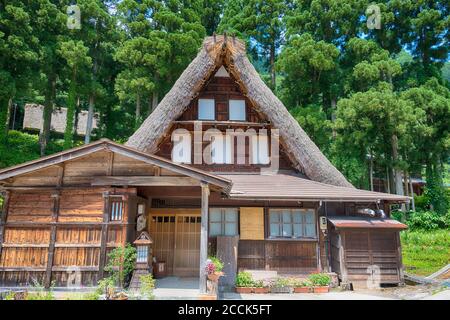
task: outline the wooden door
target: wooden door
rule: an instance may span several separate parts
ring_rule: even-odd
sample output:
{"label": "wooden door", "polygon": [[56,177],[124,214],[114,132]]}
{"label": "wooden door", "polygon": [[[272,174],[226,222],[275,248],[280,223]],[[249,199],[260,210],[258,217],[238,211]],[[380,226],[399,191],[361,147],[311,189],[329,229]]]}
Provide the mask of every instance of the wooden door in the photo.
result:
{"label": "wooden door", "polygon": [[200,235],[201,223],[201,217],[198,209],[153,209],[150,214],[150,226],[149,231],[153,241],[153,254],[158,261],[165,261],[168,275],[183,276],[199,276]]}
{"label": "wooden door", "polygon": [[197,214],[179,214],[176,218],[176,225],[175,240],[174,255],[173,274],[179,276],[199,276],[200,244],[201,217]]}
{"label": "wooden door", "polygon": [[175,232],[175,215],[165,214],[156,214],[151,216],[150,225],[150,234],[153,240],[153,255],[156,257],[157,261],[162,261],[166,262],[167,273],[172,275],[173,271],[174,252]]}

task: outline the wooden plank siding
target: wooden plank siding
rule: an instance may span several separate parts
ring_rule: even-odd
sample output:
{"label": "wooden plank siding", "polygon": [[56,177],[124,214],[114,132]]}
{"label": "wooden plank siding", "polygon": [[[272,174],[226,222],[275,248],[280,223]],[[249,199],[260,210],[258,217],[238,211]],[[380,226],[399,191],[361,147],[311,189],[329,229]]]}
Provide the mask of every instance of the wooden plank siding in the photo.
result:
{"label": "wooden plank siding", "polygon": [[317,270],[317,254],[315,242],[281,240],[240,240],[238,248],[238,270],[246,269],[263,270],[274,270],[283,273],[309,273]]}
{"label": "wooden plank siding", "polygon": [[[91,189],[64,190],[59,193],[45,192],[28,192],[11,191],[11,200],[8,214],[5,224],[5,229],[0,260],[0,285],[28,285],[35,279],[48,286],[52,283],[58,286],[66,286],[71,270],[78,270],[81,274],[81,285],[95,285],[98,279],[103,275],[101,271],[104,265],[100,262],[101,257],[106,260],[107,251],[126,243],[126,230],[129,224],[126,205],[123,220],[119,222],[103,222],[103,216],[109,216],[109,207],[105,205],[104,193],[114,196],[117,190],[111,189],[107,192],[105,188],[89,188]],[[103,238],[101,230],[109,226]],[[27,217],[26,221],[17,217]],[[126,201],[129,195],[124,195]],[[23,223],[17,227],[17,222]]]}
{"label": "wooden plank siding", "polygon": [[[391,284],[401,283],[403,279],[401,257],[401,252],[399,252],[399,232],[390,230],[352,229],[354,230],[340,230],[338,234],[335,230],[331,234],[332,251],[331,254],[333,271],[337,272],[342,281],[346,283],[351,283],[355,286],[365,286],[368,280],[379,278],[380,284]],[[374,273],[379,271],[379,276]]]}

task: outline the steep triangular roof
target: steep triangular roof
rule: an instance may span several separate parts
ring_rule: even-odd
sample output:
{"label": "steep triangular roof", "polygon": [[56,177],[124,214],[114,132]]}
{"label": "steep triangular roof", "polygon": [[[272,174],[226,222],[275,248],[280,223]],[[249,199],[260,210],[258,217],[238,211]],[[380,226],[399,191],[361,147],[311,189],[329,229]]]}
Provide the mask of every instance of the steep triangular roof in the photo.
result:
{"label": "steep triangular roof", "polygon": [[155,153],[159,143],[169,131],[172,122],[182,115],[192,101],[198,94],[210,77],[223,65],[230,74],[235,78],[243,93],[252,103],[255,108],[269,119],[274,127],[280,129],[281,140],[290,159],[295,167],[306,174],[312,180],[337,186],[352,187],[343,175],[328,160],[291,115],[282,103],[265,84],[247,57],[244,43],[236,39],[232,39],[222,36],[206,37],[201,49],[196,57],[185,70],[168,93],[135,133],[129,138],[126,145],[148,153]]}

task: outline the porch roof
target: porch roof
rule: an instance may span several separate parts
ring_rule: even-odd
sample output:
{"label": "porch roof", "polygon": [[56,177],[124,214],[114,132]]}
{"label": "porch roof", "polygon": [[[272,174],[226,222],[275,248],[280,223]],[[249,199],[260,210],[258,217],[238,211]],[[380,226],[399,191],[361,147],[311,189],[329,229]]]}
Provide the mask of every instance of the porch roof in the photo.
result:
{"label": "porch roof", "polygon": [[360,217],[337,217],[328,217],[328,220],[338,229],[363,228],[372,228],[395,229],[401,229],[399,230],[407,229],[406,225],[398,221],[391,219],[372,218]]}
{"label": "porch roof", "polygon": [[0,170],[0,181],[16,176],[29,173],[41,169],[67,161],[74,160],[91,154],[99,151],[106,150],[146,163],[160,167],[191,178],[209,183],[218,187],[226,192],[231,188],[231,181],[227,180],[226,178],[211,174],[205,171],[185,165],[176,163],[164,158],[157,156],[148,154],[137,150],[114,142],[108,139],[101,139],[89,144],[74,148],[51,155]]}
{"label": "porch roof", "polygon": [[232,181],[233,185],[229,194],[230,198],[237,199],[260,200],[285,200],[308,201],[348,202],[353,201],[362,202],[387,201],[399,203],[409,202],[409,197],[390,194],[337,186],[322,183],[314,181],[295,175],[279,173],[271,175],[247,174],[225,174],[220,176]]}

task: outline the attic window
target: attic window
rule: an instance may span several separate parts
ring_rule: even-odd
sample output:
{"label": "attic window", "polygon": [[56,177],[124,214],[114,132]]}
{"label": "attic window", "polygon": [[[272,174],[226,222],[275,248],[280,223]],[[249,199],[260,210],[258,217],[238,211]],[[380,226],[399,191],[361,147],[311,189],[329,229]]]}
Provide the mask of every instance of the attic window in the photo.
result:
{"label": "attic window", "polygon": [[201,120],[215,120],[215,100],[213,99],[199,99],[198,102],[198,119]]}
{"label": "attic window", "polygon": [[186,130],[182,130],[178,129],[173,132],[172,137],[173,146],[172,151],[172,161],[179,163],[191,163],[191,137],[190,133]]}
{"label": "attic window", "polygon": [[229,120],[240,121],[245,121],[246,119],[246,110],[245,100],[229,100]]}

